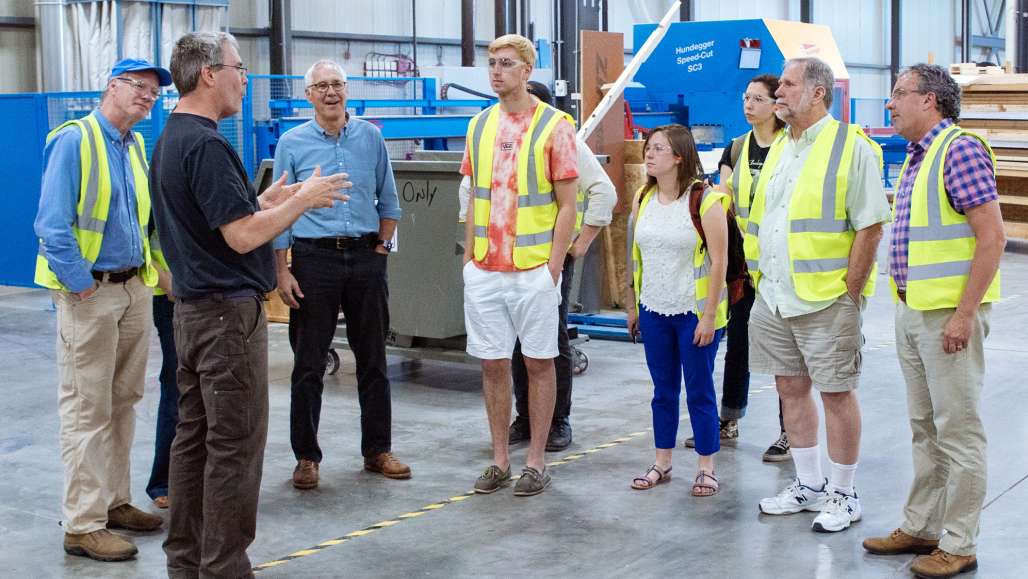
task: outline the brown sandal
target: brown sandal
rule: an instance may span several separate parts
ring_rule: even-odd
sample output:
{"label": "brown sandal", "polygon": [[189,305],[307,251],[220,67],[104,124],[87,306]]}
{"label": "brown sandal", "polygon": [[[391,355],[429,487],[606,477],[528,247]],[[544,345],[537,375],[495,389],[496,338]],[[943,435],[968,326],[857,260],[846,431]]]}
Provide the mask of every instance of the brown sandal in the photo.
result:
{"label": "brown sandal", "polygon": [[[701,469],[694,480],[691,495],[697,497],[712,497],[719,493],[719,486],[717,478],[713,477],[713,473],[708,473]],[[714,482],[711,484],[704,482],[704,479],[709,479]],[[711,491],[710,493],[703,492],[704,489]]]}
{"label": "brown sandal", "polygon": [[[634,478],[631,484],[631,488],[638,490],[649,490],[660,484],[670,481],[672,467],[669,466],[666,470],[662,470],[654,463],[642,477],[638,477]],[[658,473],[658,477],[655,481],[648,478],[650,472]]]}

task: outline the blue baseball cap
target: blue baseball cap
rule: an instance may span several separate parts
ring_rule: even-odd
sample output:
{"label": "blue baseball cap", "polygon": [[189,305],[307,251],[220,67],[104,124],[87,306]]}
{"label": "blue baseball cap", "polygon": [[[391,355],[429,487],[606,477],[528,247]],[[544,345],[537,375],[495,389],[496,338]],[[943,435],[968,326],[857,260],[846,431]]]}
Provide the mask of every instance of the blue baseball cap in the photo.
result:
{"label": "blue baseball cap", "polygon": [[160,86],[167,86],[172,84],[172,77],[169,71],[163,68],[152,64],[144,59],[138,59],[126,58],[117,62],[111,70],[111,78],[116,77],[127,72],[154,71],[158,76]]}

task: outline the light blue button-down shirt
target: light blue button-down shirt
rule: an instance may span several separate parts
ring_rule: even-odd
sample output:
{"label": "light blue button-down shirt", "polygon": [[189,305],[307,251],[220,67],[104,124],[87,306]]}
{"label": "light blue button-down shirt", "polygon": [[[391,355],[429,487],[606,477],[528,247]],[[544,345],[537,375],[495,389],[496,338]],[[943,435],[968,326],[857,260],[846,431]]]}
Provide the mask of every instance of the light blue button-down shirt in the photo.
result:
{"label": "light blue button-down shirt", "polygon": [[273,245],[276,250],[290,247],[294,238],[357,237],[379,231],[380,219],[399,220],[401,215],[394,178],[385,143],[378,128],[368,122],[351,116],[338,136],[330,136],[313,119],[284,133],[275,148],[274,175],[276,180],[285,170],[288,184],[304,180],[311,176],[315,167],[320,165],[322,176],[345,172],[353,186],[345,192],[350,196],[349,201],[335,203],[332,207],[309,210],[288,229],[276,238]]}
{"label": "light blue button-down shirt", "polygon": [[39,207],[34,226],[36,235],[43,240],[44,251],[50,267],[61,283],[73,293],[88,290],[95,283],[90,271],[119,271],[142,266],[144,262],[129,149],[133,138],[131,131],[123,135],[97,110],[90,113],[99,121],[106,144],[111,185],[111,201],[100,250],[96,262],[92,263],[85,259],[71,229],[77,217],[77,206],[81,192],[81,170],[80,147],[82,133],[77,127],[67,127],[55,136],[46,146],[44,152],[44,169]]}

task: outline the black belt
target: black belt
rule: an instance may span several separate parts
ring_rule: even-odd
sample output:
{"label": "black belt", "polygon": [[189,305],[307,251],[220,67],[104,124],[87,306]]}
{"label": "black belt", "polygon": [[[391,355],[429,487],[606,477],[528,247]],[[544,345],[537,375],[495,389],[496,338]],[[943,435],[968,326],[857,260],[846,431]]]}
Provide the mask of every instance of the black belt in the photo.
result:
{"label": "black belt", "polygon": [[111,272],[91,271],[91,274],[94,279],[101,282],[118,283],[124,283],[137,276],[139,272],[138,268],[131,269],[118,272]]}
{"label": "black belt", "polygon": [[294,238],[294,242],[302,243],[325,249],[342,250],[358,248],[373,248],[377,242],[377,234],[373,233],[358,237],[336,237],[314,238]]}

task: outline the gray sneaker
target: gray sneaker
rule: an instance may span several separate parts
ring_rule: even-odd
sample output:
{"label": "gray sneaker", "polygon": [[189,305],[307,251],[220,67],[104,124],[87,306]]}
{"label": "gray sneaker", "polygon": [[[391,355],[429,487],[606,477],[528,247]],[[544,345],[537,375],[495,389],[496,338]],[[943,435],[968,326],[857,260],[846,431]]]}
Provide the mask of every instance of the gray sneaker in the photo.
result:
{"label": "gray sneaker", "polygon": [[514,496],[532,496],[542,493],[549,485],[551,481],[551,477],[545,472],[545,467],[542,473],[531,467],[524,467],[522,474],[515,485],[514,492]]}
{"label": "gray sneaker", "polygon": [[490,494],[496,491],[512,479],[510,467],[505,471],[501,469],[498,465],[490,465],[476,481],[474,487],[474,492],[481,494]]}
{"label": "gray sneaker", "polygon": [[[738,420],[732,420],[720,421],[720,444],[723,446],[727,445],[732,446],[736,445],[739,437]],[[695,448],[695,438],[691,436],[684,441],[684,446],[688,448]]]}

